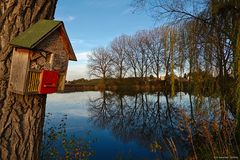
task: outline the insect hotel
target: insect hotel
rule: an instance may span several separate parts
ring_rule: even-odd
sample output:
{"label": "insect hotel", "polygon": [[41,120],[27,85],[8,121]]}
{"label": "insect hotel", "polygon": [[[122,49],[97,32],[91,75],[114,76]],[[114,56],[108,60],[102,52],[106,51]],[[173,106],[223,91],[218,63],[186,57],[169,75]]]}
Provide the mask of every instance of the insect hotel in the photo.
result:
{"label": "insect hotel", "polygon": [[12,92],[24,95],[31,94],[45,94],[59,92],[63,92],[64,88],[68,64],[68,61],[71,60],[75,61],[77,60],[64,27],[64,23],[60,21],[50,20],[40,20],[25,31],[21,34],[13,39],[10,43],[14,47],[13,50],[12,62],[11,66],[9,87]]}

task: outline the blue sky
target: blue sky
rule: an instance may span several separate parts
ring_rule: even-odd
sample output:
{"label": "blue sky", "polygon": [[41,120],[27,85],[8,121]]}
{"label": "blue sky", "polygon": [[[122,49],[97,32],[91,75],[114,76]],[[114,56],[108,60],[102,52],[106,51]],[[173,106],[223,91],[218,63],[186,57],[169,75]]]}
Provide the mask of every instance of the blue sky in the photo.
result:
{"label": "blue sky", "polygon": [[87,75],[87,54],[89,54],[91,50],[97,47],[104,47],[108,45],[114,38],[122,34],[126,34],[130,35],[140,30],[156,27],[154,20],[143,11],[141,12],[133,13],[133,9],[130,4],[132,0],[59,0],[57,6],[55,14],[55,19],[63,21],[74,50],[77,56],[78,60],[77,62],[70,62],[68,71],[67,80],[70,80],[82,78],[89,78]]}

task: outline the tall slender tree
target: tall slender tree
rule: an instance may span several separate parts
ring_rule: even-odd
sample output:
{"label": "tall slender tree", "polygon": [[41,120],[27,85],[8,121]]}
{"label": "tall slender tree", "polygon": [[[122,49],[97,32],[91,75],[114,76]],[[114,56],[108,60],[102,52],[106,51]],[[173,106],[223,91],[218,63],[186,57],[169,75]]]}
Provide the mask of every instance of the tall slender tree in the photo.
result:
{"label": "tall slender tree", "polygon": [[137,53],[135,48],[136,48],[134,44],[134,40],[133,36],[129,36],[128,40],[127,38],[127,43],[126,52],[125,50],[127,57],[126,63],[127,65],[129,69],[130,67],[130,71],[132,71],[134,75],[135,79],[137,76],[137,63],[136,56],[137,58]]}
{"label": "tall slender tree", "polygon": [[160,79],[160,75],[161,71],[163,64],[162,66],[163,48],[163,42],[162,44],[163,35],[162,30],[163,32],[163,27],[159,27],[149,31],[148,32],[146,36],[147,36],[146,39],[147,37],[146,41],[144,41],[145,48],[148,50],[148,54],[147,55],[149,59],[150,66],[152,71],[158,79],[159,77]]}
{"label": "tall slender tree", "polygon": [[120,79],[124,78],[127,72],[128,66],[126,63],[127,53],[126,55],[127,45],[128,36],[127,35],[123,35],[121,36],[116,38],[112,41],[110,46],[112,55],[111,55],[113,62],[114,70],[116,73],[116,77]]}
{"label": "tall slender tree", "polygon": [[108,77],[110,77],[113,73],[112,74],[113,66],[113,60],[110,53],[108,49],[102,48],[96,48],[95,51],[94,49],[90,55],[88,55],[88,67],[90,76],[93,76],[102,78],[104,80]]}
{"label": "tall slender tree", "polygon": [[147,39],[147,31],[143,30],[145,31],[137,32],[135,35],[134,41],[134,45],[131,46],[135,49],[134,50],[136,55],[135,59],[136,57],[137,70],[139,74],[139,77],[143,79],[143,78],[148,76],[150,69],[149,55],[149,51],[145,44],[146,44],[148,40]]}

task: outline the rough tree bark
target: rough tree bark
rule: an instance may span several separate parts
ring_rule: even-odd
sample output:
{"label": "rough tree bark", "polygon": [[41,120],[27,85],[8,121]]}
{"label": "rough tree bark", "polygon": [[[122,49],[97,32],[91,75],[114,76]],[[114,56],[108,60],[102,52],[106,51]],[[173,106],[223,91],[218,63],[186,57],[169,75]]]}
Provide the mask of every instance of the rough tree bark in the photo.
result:
{"label": "rough tree bark", "polygon": [[40,19],[53,19],[57,0],[45,1],[47,0],[1,0],[0,3],[0,159],[39,159],[43,125],[45,113],[46,95],[36,95],[24,96],[8,92],[8,85],[12,53],[12,47],[8,44],[11,40],[30,26],[35,23]]}

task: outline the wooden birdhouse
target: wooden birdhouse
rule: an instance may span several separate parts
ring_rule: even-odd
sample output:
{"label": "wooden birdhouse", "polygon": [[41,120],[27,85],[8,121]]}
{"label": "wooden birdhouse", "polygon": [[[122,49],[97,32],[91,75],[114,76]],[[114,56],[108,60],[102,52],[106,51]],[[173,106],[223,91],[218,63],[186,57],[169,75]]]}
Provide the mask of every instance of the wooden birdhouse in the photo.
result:
{"label": "wooden birdhouse", "polygon": [[9,87],[10,91],[23,95],[28,94],[46,94],[51,93],[60,92],[64,91],[64,88],[68,64],[68,61],[71,60],[75,61],[77,60],[64,27],[64,23],[60,21],[50,20],[40,20],[18,36],[13,39],[10,43],[14,47],[13,51],[11,68],[10,75]]}

